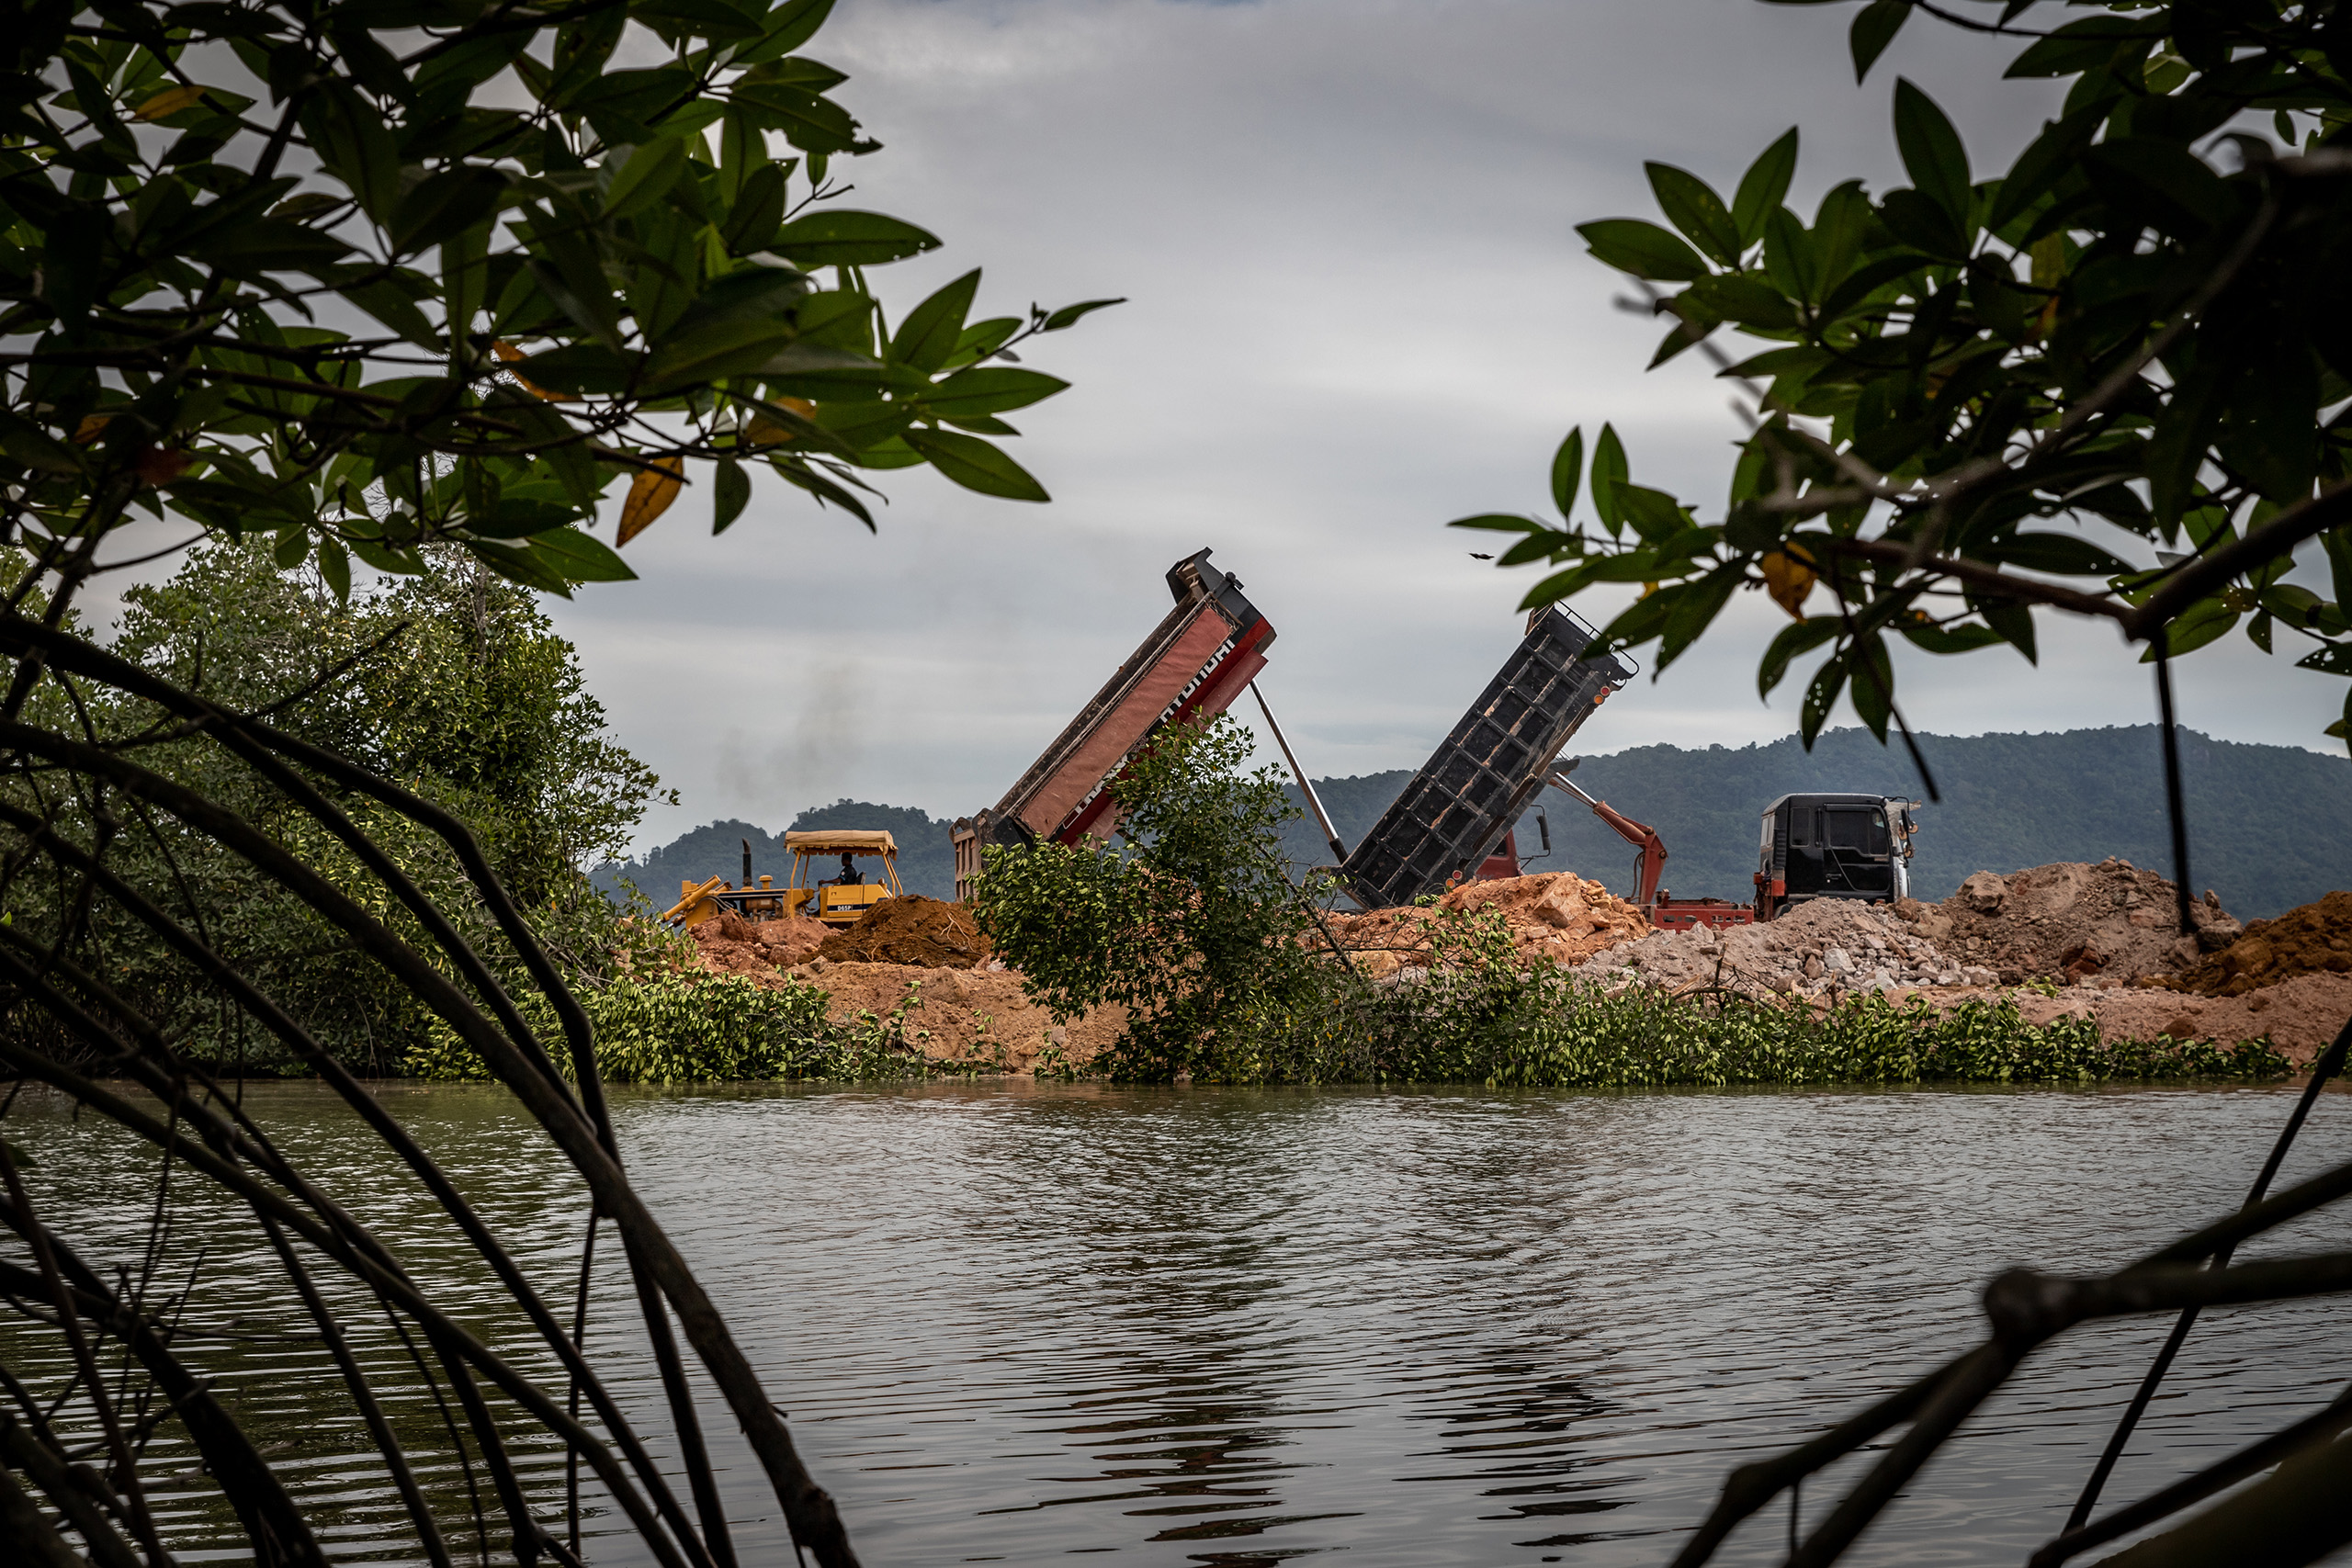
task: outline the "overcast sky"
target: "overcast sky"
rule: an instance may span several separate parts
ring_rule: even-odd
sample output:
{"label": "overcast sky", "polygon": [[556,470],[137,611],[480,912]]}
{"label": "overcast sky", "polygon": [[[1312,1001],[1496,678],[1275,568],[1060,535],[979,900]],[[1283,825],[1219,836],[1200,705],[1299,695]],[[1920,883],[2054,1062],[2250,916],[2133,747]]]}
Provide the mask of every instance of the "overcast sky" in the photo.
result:
{"label": "overcast sky", "polygon": [[[810,51],[854,75],[839,94],[887,150],[844,164],[859,205],[916,220],[947,240],[936,255],[879,272],[897,312],[947,278],[981,265],[986,314],[1120,294],[1133,301],[1038,344],[1027,362],[1074,382],[1060,398],[1017,414],[1016,455],[1055,494],[1048,507],[981,499],[922,472],[888,473],[879,536],[769,480],[728,536],[710,537],[706,502],[691,494],[627,552],[643,581],[591,589],[555,611],[622,738],[684,797],[648,817],[641,844],[724,815],[780,828],[798,808],[845,795],[958,815],[992,803],[1166,610],[1165,568],[1206,545],[1279,631],[1262,684],[1313,774],[1417,766],[1519,637],[1515,602],[1533,579],[1476,562],[1444,521],[1474,511],[1541,509],[1550,454],[1568,425],[1616,423],[1639,478],[1718,510],[1739,426],[1697,355],[1645,375],[1659,328],[1611,309],[1622,281],[1585,254],[1572,225],[1601,216],[1654,216],[1642,161],[1679,163],[1728,194],[1754,153],[1793,123],[1804,133],[1793,206],[1847,177],[1903,184],[1887,121],[1898,73],[1927,86],[1963,128],[1979,176],[2007,163],[2052,107],[2050,85],[1998,80],[2012,50],[1917,21],[1858,90],[1844,45],[1852,6],[1770,6],[1749,0],[845,0]],[[2109,630],[2081,625],[2049,631],[2041,671],[2004,649],[1904,668],[1904,703],[1916,728],[1959,734],[2150,721],[2148,674]],[[1801,677],[1759,703],[1752,670],[1781,612],[1742,595],[1709,652],[1628,689],[1585,728],[1579,750],[1769,740],[1792,732]],[[2239,637],[2184,670],[2184,722],[2224,738],[2319,746],[2343,687],[2258,655]]]}

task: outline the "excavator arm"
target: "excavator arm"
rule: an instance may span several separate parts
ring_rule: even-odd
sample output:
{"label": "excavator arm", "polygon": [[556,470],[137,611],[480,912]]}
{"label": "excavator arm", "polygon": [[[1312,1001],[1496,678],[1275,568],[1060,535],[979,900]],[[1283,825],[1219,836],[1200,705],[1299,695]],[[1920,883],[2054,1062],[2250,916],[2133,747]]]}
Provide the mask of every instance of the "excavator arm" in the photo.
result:
{"label": "excavator arm", "polygon": [[1631,818],[1582,790],[1568,778],[1565,771],[1552,772],[1550,783],[1585,802],[1600,819],[1640,852],[1638,884],[1634,902],[1646,911],[1657,901],[1668,851],[1656,829]]}

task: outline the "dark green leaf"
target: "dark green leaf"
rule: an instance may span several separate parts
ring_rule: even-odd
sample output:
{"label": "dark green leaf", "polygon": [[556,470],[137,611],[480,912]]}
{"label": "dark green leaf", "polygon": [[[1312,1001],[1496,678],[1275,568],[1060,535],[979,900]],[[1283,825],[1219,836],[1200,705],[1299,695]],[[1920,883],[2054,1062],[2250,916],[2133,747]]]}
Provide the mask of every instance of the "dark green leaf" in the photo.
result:
{"label": "dark green leaf", "polygon": [[874,400],[830,400],[816,407],[816,424],[865,461],[871,447],[896,437],[909,424],[914,411],[908,403]]}
{"label": "dark green leaf", "polygon": [[723,533],[741,513],[748,502],[752,491],[751,479],[741,463],[733,457],[718,459],[714,477],[713,535]]}
{"label": "dark green leaf", "polygon": [[1734,199],[1733,216],[1743,247],[1753,244],[1763,238],[1766,220],[1782,206],[1792,179],[1799,151],[1799,131],[1793,128],[1763,152],[1744,175]]}
{"label": "dark green leaf", "polygon": [[2023,533],[1994,540],[1970,552],[1985,560],[2052,574],[2110,577],[2129,570],[2128,564],[2078,536],[2044,533]]}
{"label": "dark green leaf", "polygon": [[1555,453],[1551,470],[1552,493],[1555,505],[1564,520],[1572,520],[1570,515],[1580,487],[1583,467],[1583,442],[1580,426],[1572,429]]}
{"label": "dark green leaf", "polygon": [[965,488],[993,496],[1042,502],[1051,499],[1040,484],[1000,448],[976,436],[937,430],[909,430],[902,438],[944,477]]}
{"label": "dark green leaf", "polygon": [[1623,516],[1642,537],[1657,545],[1680,532],[1688,521],[1674,497],[1651,488],[1626,483],[1615,486],[1616,502]]}
{"label": "dark green leaf", "polygon": [[1907,0],[1874,0],[1857,13],[1849,29],[1849,47],[1858,85],[1864,81],[1871,66],[1888,46],[1911,14],[1912,7]]}
{"label": "dark green leaf", "polygon": [[2090,72],[2110,62],[2121,48],[2135,47],[2142,51],[2164,34],[2163,23],[2153,18],[2147,21],[2120,17],[2095,17],[2065,25],[2026,49],[2003,73],[2008,78],[2070,76]]}
{"label": "dark green leaf", "polygon": [[1763,277],[1754,274],[1739,273],[1720,275],[1695,282],[1682,298],[1692,300],[1724,320],[1768,332],[1792,330],[1799,323],[1795,307]]}
{"label": "dark green leaf", "polygon": [[1767,276],[1787,297],[1810,302],[1817,299],[1819,279],[1818,260],[1811,235],[1792,212],[1783,207],[1770,214],[1765,222],[1765,262]]}
{"label": "dark green leaf", "polygon": [[571,585],[557,557],[532,547],[511,545],[485,539],[469,538],[462,541],[463,548],[495,573],[523,585],[567,598],[571,597]]}
{"label": "dark green leaf", "polygon": [[1673,165],[1654,162],[1645,165],[1653,190],[1667,218],[1701,250],[1726,266],[1736,266],[1743,247],[1739,231],[1717,194],[1700,178]]}
{"label": "dark green leaf", "polygon": [[1592,254],[1608,265],[1644,278],[1661,281],[1690,281],[1708,275],[1708,267],[1695,251],[1670,231],[1645,220],[1618,218],[1577,225],[1577,232],[1587,240]]}
{"label": "dark green leaf", "polygon": [[274,218],[261,218],[209,229],[188,247],[187,254],[199,263],[250,276],[267,271],[306,270],[337,261],[350,254],[352,247],[333,235],[300,223]]}
{"label": "dark green leaf", "polygon": [[2226,184],[2207,164],[2182,146],[2154,137],[2129,136],[2110,139],[2083,153],[2082,165],[2102,197],[2132,215],[2171,234],[2194,236],[2232,220],[2237,207]]}
{"label": "dark green leaf", "polygon": [[551,558],[567,581],[575,582],[633,581],[637,576],[613,549],[578,528],[565,527],[533,536],[532,549]]}
{"label": "dark green leaf", "polygon": [[1054,332],[1067,329],[1087,315],[1096,310],[1126,302],[1125,297],[1089,300],[1060,308],[1048,314],[1038,329],[1042,332]]}
{"label": "dark green leaf", "polygon": [[609,219],[624,218],[658,201],[684,172],[687,163],[684,140],[676,137],[665,137],[635,148],[613,175],[604,196],[604,214]]}
{"label": "dark green leaf", "polygon": [[1925,623],[1901,622],[1896,628],[1905,639],[1925,651],[1939,655],[1954,655],[2001,643],[2003,639],[1987,626],[1972,623],[1942,627]]}
{"label": "dark green leaf", "polygon": [[1801,706],[1801,740],[1808,750],[1826,722],[1845,684],[1847,674],[1847,660],[1842,655],[1834,657],[1825,662],[1809,683]]}
{"label": "dark green leaf", "polygon": [[536,386],[551,391],[609,395],[626,390],[637,367],[636,356],[616,353],[597,344],[583,343],[570,344],[526,357],[513,366],[514,372]]}
{"label": "dark green leaf", "polygon": [[845,108],[816,94],[782,83],[761,84],[739,84],[732,91],[730,102],[767,128],[781,130],[793,145],[811,153],[846,152],[857,144],[857,126]]}
{"label": "dark green leaf", "polygon": [[2098,123],[2105,118],[2105,105],[2085,106],[2046,125],[2039,137],[2021,153],[2003,180],[1986,218],[1988,228],[2000,231],[2075,169]]}
{"label": "dark green leaf", "polygon": [[2324,645],[2297,661],[2297,667],[2339,677],[2352,677],[2352,643],[2334,642]]}
{"label": "dark green leaf", "polygon": [[1590,471],[1590,487],[1595,511],[1613,537],[1621,536],[1627,516],[1621,507],[1619,492],[1630,475],[1626,456],[1612,424],[1605,423],[1596,446]]}
{"label": "dark green leaf", "polygon": [[1758,668],[1758,697],[1768,696],[1785,676],[1788,665],[1798,656],[1836,637],[1841,624],[1838,617],[1826,615],[1805,618],[1783,628],[1770,646]]}
{"label": "dark green leaf", "polygon": [[2012,602],[1977,602],[1972,599],[1971,606],[2000,638],[2013,646],[2031,663],[2038,663],[2038,649],[2033,619],[2029,608]]}
{"label": "dark green leaf", "polygon": [[1067,382],[1043,373],[1009,367],[985,366],[958,370],[921,397],[924,407],[941,417],[960,419],[1005,412],[1033,404],[1067,388]]}
{"label": "dark green leaf", "polygon": [[734,60],[740,64],[750,65],[775,60],[791,53],[815,35],[827,18],[835,0],[788,0],[767,17],[767,31],[760,42],[738,53]]}
{"label": "dark green leaf", "polygon": [[409,255],[442,243],[496,214],[509,188],[508,176],[496,169],[464,165],[428,176],[400,200],[390,227],[396,252]]}
{"label": "dark green leaf", "polygon": [[770,249],[781,224],[786,198],[787,177],[780,165],[763,163],[746,176],[721,231],[722,240],[731,254],[741,255]]}
{"label": "dark green leaf", "polygon": [[322,536],[317,541],[316,553],[321,574],[339,603],[348,603],[350,591],[350,568],[349,556],[341,543],[330,536]]}
{"label": "dark green leaf", "polygon": [[[2178,658],[2225,636],[2240,619],[2240,613],[2217,597],[2194,604],[2171,621],[2163,630],[2168,658]],[[2153,639],[2140,662],[2154,662],[2157,649]]]}
{"label": "dark green leaf", "polygon": [[1894,124],[1898,146],[1905,168],[1917,190],[1939,205],[1964,235],[1969,229],[1973,197],[1971,175],[1964,148],[1957,130],[1934,101],[1906,79],[1898,79],[1894,98]]}
{"label": "dark green leaf", "polygon": [[710,381],[757,371],[774,363],[793,341],[794,330],[789,322],[730,317],[684,334],[672,334],[654,349],[645,365],[648,387],[659,390]]}
{"label": "dark green leaf", "polygon": [[888,360],[929,373],[939,371],[955,352],[964,329],[966,319],[982,274],[976,268],[938,289],[908,313],[890,341]]}
{"label": "dark green leaf", "polygon": [[887,263],[938,248],[942,242],[930,232],[908,222],[880,214],[847,209],[819,209],[794,220],[779,230],[772,249],[800,266],[840,265],[862,266]]}
{"label": "dark green leaf", "polygon": [[2338,528],[2323,533],[2319,538],[2329,563],[2335,604],[2347,611],[2352,611],[2352,534]]}

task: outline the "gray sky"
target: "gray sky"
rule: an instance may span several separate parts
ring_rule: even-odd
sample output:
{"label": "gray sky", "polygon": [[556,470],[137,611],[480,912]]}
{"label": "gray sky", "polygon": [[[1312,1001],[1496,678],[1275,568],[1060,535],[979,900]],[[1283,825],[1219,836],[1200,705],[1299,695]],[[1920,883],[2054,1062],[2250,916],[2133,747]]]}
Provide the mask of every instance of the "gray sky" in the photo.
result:
{"label": "gray sky", "polygon": [[[947,239],[941,254],[876,274],[899,312],[944,280],[982,265],[984,313],[1121,294],[1133,301],[1038,344],[1026,362],[1075,382],[1062,397],[1015,415],[1014,452],[1056,496],[1046,508],[983,499],[921,472],[889,473],[878,538],[769,479],[728,536],[709,537],[707,502],[691,493],[627,552],[643,581],[593,589],[557,611],[620,736],[684,795],[648,818],[643,844],[723,815],[770,824],[842,795],[958,815],[992,802],[1166,610],[1166,566],[1208,545],[1279,629],[1263,684],[1311,773],[1352,773],[1418,764],[1517,639],[1516,601],[1534,579],[1468,559],[1477,541],[1440,525],[1467,512],[1542,508],[1550,454],[1568,425],[1616,423],[1639,479],[1718,508],[1739,426],[1697,355],[1645,375],[1660,328],[1610,308],[1621,280],[1585,254],[1572,225],[1599,216],[1656,216],[1640,167],[1645,157],[1683,164],[1728,195],[1753,154],[1792,123],[1804,132],[1793,203],[1805,211],[1838,178],[1903,184],[1887,123],[1895,76],[1919,81],[1962,126],[1979,175],[2007,164],[2051,108],[2050,85],[1997,79],[2012,51],[1917,20],[1859,90],[1844,46],[1852,6],[1771,6],[1747,0],[1270,0],[1223,6],[1150,0],[846,0],[811,51],[854,75],[840,94],[887,151],[844,165],[858,205],[916,220]],[[1951,734],[2138,723],[2154,717],[2148,674],[2104,627],[2051,627],[2040,671],[2005,649],[1905,667],[1903,700],[1915,727]],[[1743,595],[1707,654],[1628,689],[1585,728],[1580,750],[1771,739],[1793,731],[1800,675],[1759,703],[1753,661],[1781,612]],[[2183,719],[2227,739],[2320,746],[2343,685],[2263,658],[2240,637],[2188,663]]]}

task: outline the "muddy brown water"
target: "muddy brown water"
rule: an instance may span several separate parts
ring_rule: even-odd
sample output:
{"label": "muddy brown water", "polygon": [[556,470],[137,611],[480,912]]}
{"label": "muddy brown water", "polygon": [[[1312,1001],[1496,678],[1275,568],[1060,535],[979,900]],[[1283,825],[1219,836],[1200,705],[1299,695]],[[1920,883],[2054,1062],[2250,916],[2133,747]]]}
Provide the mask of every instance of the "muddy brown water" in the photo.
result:
{"label": "muddy brown water", "polygon": [[[2291,1102],[2278,1089],[1610,1094],[979,1087],[616,1091],[616,1116],[637,1177],[724,1307],[874,1568],[1099,1557],[1141,1565],[1633,1563],[1667,1560],[1731,1467],[1815,1433],[1971,1339],[1981,1281],[2008,1264],[2100,1269],[2232,1207]],[[2016,1563],[2053,1529],[2162,1327],[2143,1320],[2095,1328],[2038,1356],[1862,1543],[1857,1563]],[[2209,1315],[2109,1494],[2123,1501],[2320,1404],[2352,1375],[2340,1300]],[[316,1345],[249,1337],[186,1342],[265,1435],[343,1562],[413,1562],[415,1549]],[[562,1165],[497,1089],[393,1085],[383,1095],[507,1234],[549,1295],[564,1299],[583,1210]],[[250,1086],[263,1122],[500,1344],[516,1343],[495,1291],[390,1159],[314,1085]],[[119,1134],[29,1096],[8,1117],[37,1200],[100,1258],[139,1267],[150,1188]],[[268,1257],[220,1207],[186,1185],[173,1201],[172,1268],[194,1270],[193,1327],[252,1335],[283,1320]],[[168,1438],[152,1458],[164,1528],[188,1562],[235,1560],[241,1549]],[[616,1275],[597,1279],[594,1330],[647,1431],[664,1427]],[[738,1448],[718,1445],[744,1565],[789,1562],[772,1500]],[[2352,1096],[2324,1096],[2285,1179],[2352,1156]],[[461,1562],[474,1551],[462,1472],[424,1467]],[[1783,1506],[1736,1537],[1722,1562],[1778,1562],[1788,1525]],[[2246,1256],[2352,1245],[2352,1217],[2320,1216]],[[542,1518],[560,1515],[560,1454],[534,1449],[520,1459]],[[0,1328],[0,1355],[36,1387],[57,1371],[17,1323]],[[592,1498],[590,1561],[644,1560]],[[398,1341],[347,1302],[364,1359],[397,1371]],[[429,1436],[431,1410],[396,1394],[393,1420]]]}

